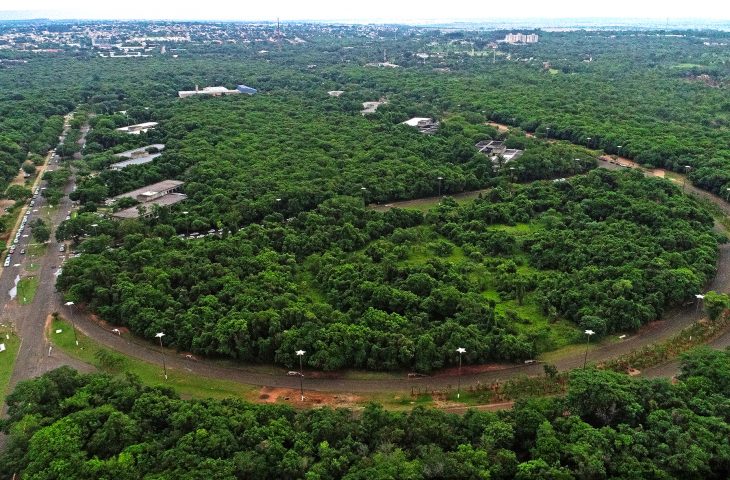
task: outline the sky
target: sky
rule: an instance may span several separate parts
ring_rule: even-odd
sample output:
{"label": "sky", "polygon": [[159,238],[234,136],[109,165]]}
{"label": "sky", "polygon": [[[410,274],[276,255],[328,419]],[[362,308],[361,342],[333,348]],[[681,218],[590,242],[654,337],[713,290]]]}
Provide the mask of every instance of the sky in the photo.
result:
{"label": "sky", "polygon": [[476,21],[523,18],[541,18],[545,19],[568,18],[699,19],[730,20],[730,0],[525,0],[497,0],[489,2],[482,0],[270,0],[261,1],[241,0],[217,0],[210,2],[196,0],[0,0],[0,18],[111,19],[229,20],[250,21],[266,20],[275,21],[278,16],[283,21],[310,20],[334,20],[358,22],[438,22],[471,20]]}

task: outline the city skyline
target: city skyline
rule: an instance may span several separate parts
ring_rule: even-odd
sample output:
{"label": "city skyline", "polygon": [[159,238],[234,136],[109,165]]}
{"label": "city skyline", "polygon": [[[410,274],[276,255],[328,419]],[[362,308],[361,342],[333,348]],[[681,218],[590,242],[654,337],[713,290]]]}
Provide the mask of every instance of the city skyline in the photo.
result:
{"label": "city skyline", "polygon": [[14,2],[0,10],[0,19],[28,19],[37,18],[60,19],[179,20],[263,21],[279,18],[283,21],[340,21],[352,23],[441,23],[455,21],[539,20],[562,19],[661,20],[679,21],[694,20],[730,20],[730,4],[722,4],[709,0],[700,0],[691,3],[678,1],[658,2],[635,2],[628,0],[619,0],[609,3],[582,3],[573,0],[547,3],[536,0],[524,0],[517,11],[511,4],[491,5],[487,8],[476,6],[468,0],[454,0],[447,5],[437,2],[389,2],[385,0],[374,0],[366,3],[349,5],[344,10],[340,4],[329,0],[303,3],[287,0],[242,6],[240,2],[225,0],[216,3],[214,8],[203,8],[198,4],[183,4],[166,0],[153,3],[131,0],[122,4],[102,4],[86,0],[66,0],[63,8],[58,8],[58,2],[50,0],[29,0],[24,2]]}

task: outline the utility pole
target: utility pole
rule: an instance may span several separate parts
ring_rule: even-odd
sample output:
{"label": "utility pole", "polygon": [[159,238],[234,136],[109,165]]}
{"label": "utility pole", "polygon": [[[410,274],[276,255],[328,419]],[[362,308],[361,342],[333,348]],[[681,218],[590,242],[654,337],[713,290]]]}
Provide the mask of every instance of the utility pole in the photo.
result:
{"label": "utility pole", "polygon": [[584,332],[587,336],[587,340],[585,353],[584,358],[584,363],[583,367],[585,370],[587,363],[587,359],[588,349],[590,338],[595,332],[589,329],[588,329]]}
{"label": "utility pole", "polygon": [[461,398],[460,397],[461,374],[462,368],[462,354],[466,352],[466,349],[462,347],[458,347],[456,351],[458,352],[459,356],[459,367],[458,378],[457,395],[457,399]]}
{"label": "utility pole", "polygon": [[300,380],[300,387],[301,399],[302,403],[304,401],[303,386],[303,357],[306,352],[303,350],[298,350],[294,353],[299,357],[300,363],[300,375],[299,373]]}
{"label": "utility pole", "polygon": [[168,377],[166,370],[166,364],[165,359],[164,348],[162,342],[162,338],[165,334],[162,332],[160,332],[155,335],[159,340],[161,352],[163,366],[163,370],[165,381],[166,379],[167,381]]}

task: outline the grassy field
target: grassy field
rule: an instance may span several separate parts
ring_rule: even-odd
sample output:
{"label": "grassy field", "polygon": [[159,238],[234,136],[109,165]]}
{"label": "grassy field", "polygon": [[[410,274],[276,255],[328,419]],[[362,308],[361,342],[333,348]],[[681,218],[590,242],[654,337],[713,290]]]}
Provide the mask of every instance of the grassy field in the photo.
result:
{"label": "grassy field", "polygon": [[18,284],[17,290],[17,297],[19,304],[26,305],[32,302],[39,284],[39,278],[35,276],[27,277],[20,280]]}
{"label": "grassy field", "polygon": [[[393,208],[412,209],[426,212],[441,203],[442,197],[435,196],[405,201],[395,202],[383,205],[370,205],[369,208],[377,211],[384,212]],[[487,192],[489,190],[479,190],[475,191],[465,192],[451,195],[451,198],[455,200],[457,203],[461,203],[473,200],[479,197],[479,195]]]}
{"label": "grassy field", "polygon": [[[129,372],[138,376],[142,382],[148,385],[163,385],[172,387],[184,398],[219,398],[239,397],[252,399],[258,387],[239,384],[234,382],[201,377],[176,370],[168,369],[168,381],[164,380],[162,365],[149,363],[106,350],[100,345],[84,335],[77,332],[80,347],[76,347],[71,324],[62,319],[52,321],[52,328],[49,335],[53,344],[71,356],[113,373]],[[99,350],[104,350],[113,361],[106,361],[106,367],[102,366],[98,356]],[[62,333],[54,333],[60,329]]]}
{"label": "grassy field", "polygon": [[9,330],[5,328],[0,328],[0,342],[5,344],[6,350],[0,353],[0,405],[4,404],[9,382],[13,371],[15,361],[20,344],[20,339],[14,334],[9,332]]}

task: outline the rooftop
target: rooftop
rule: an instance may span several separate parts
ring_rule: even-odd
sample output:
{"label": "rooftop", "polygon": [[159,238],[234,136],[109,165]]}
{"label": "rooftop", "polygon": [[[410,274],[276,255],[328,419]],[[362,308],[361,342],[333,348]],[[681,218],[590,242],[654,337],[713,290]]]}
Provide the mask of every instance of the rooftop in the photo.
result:
{"label": "rooftop", "polygon": [[130,197],[137,199],[138,196],[146,194],[150,192],[164,192],[178,188],[185,183],[184,182],[175,180],[165,180],[151,185],[148,185],[138,189],[115,196],[110,200],[115,201],[126,197]]}
{"label": "rooftop", "polygon": [[[147,212],[150,212],[152,205],[157,205],[163,207],[175,204],[184,200],[188,197],[184,194],[180,193],[168,193],[168,194],[140,205],[144,206]],[[126,218],[138,218],[140,215],[138,206],[127,208],[119,211],[112,214],[113,217],[125,219]]]}

